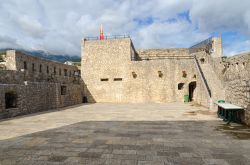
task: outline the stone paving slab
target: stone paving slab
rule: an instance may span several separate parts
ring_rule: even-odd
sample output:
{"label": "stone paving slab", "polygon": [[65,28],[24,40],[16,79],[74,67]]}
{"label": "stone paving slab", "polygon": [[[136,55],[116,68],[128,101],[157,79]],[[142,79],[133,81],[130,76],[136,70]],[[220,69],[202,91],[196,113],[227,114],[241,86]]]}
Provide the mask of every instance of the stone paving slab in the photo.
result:
{"label": "stone paving slab", "polygon": [[[5,132],[7,134],[0,134],[0,165],[16,164],[25,165],[29,164],[74,165],[80,164],[93,165],[157,165],[198,165],[202,164],[211,165],[232,165],[239,164],[246,165],[250,164],[250,132],[248,127],[235,124],[228,125],[216,117],[215,112],[212,112],[202,107],[198,107],[187,104],[172,103],[170,104],[102,104],[83,105],[59,111],[33,115],[15,119],[0,122],[0,130],[10,130]],[[114,117],[118,117],[117,121]]]}

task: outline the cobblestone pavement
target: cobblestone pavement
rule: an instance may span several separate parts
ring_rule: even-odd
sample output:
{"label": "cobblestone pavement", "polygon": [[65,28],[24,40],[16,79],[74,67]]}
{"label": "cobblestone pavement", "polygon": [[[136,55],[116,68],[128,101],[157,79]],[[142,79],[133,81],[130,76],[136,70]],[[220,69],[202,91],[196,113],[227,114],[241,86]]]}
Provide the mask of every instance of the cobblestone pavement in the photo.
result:
{"label": "cobblestone pavement", "polygon": [[17,118],[0,122],[0,164],[21,164],[25,165],[36,164],[63,164],[67,165],[74,164],[85,164],[89,165],[93,164],[122,165],[172,165],[179,164],[188,165],[205,164],[210,165],[214,164],[223,165],[250,165],[250,128],[236,124],[227,125],[222,121],[216,118],[215,112],[208,111],[204,108],[188,104],[174,103],[169,104],[97,104],[81,105],[57,111],[44,113]]}

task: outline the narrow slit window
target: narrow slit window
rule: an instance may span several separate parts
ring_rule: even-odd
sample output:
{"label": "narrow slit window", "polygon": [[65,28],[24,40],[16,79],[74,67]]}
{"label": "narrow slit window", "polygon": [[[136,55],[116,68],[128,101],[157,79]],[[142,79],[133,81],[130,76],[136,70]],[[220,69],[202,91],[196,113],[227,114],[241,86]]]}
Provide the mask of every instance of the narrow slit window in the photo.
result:
{"label": "narrow slit window", "polygon": [[42,65],[40,64],[39,71],[41,74],[42,70]]}
{"label": "narrow slit window", "polygon": [[24,69],[27,70],[27,63],[28,62],[24,61]]}
{"label": "narrow slit window", "polygon": [[32,70],[34,73],[35,69],[35,65],[36,64],[32,63]]}
{"label": "narrow slit window", "polygon": [[101,78],[100,81],[108,81],[110,79],[106,78]]}
{"label": "narrow slit window", "polygon": [[122,81],[122,78],[114,78],[114,81]]}

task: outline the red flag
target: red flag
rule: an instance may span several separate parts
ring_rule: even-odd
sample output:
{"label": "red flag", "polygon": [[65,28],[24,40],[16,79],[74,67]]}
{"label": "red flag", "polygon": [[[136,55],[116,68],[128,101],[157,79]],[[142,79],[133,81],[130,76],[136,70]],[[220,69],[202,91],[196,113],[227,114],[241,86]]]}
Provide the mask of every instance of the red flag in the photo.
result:
{"label": "red flag", "polygon": [[100,33],[100,40],[104,40],[104,36],[103,27],[101,24]]}

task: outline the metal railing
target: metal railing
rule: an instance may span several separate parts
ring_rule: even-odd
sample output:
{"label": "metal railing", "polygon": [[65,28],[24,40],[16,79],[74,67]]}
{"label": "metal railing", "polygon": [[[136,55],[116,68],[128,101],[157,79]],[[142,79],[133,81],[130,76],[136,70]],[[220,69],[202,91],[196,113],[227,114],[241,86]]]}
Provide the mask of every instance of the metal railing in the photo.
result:
{"label": "metal railing", "polygon": [[214,37],[211,37],[207,39],[192,46],[189,48],[203,48],[210,44],[212,42],[212,38]]}
{"label": "metal railing", "polygon": [[198,72],[201,77],[203,83],[206,88],[208,94],[211,99],[212,96],[211,91],[209,87],[206,79],[200,65],[195,55],[194,56],[194,61],[197,68]]}
{"label": "metal railing", "polygon": [[[104,40],[115,39],[119,39],[130,38],[130,36],[128,35],[115,35],[111,36],[104,36]],[[98,36],[96,37],[85,37],[84,39],[85,41],[94,40],[100,40],[100,37]]]}

